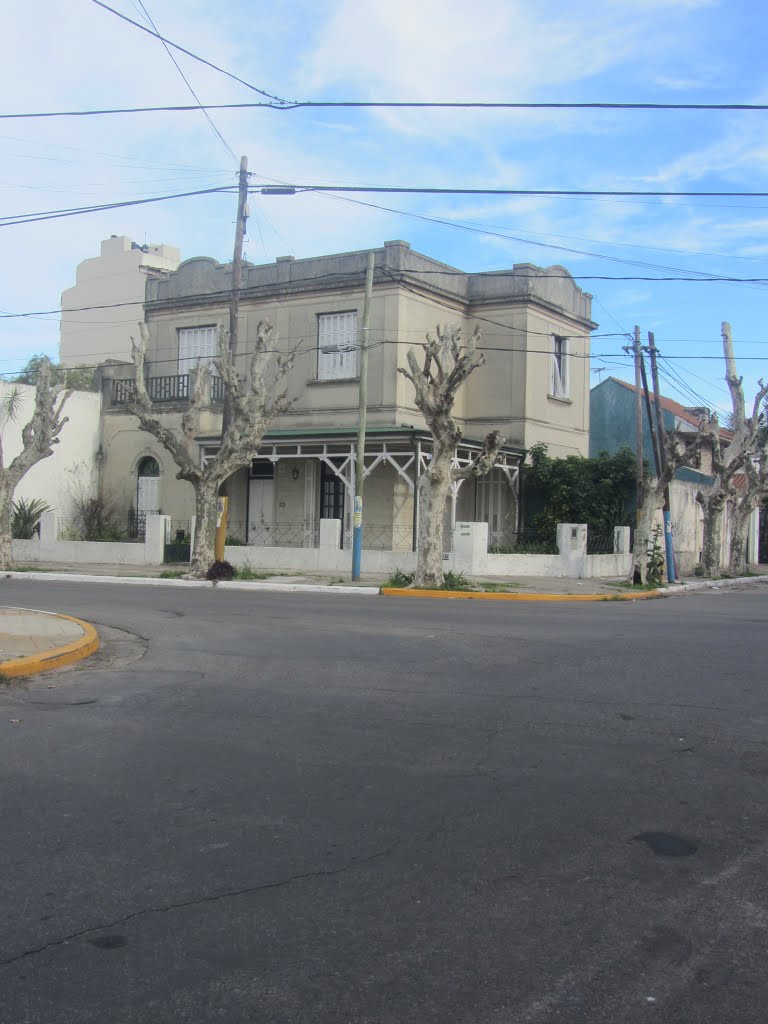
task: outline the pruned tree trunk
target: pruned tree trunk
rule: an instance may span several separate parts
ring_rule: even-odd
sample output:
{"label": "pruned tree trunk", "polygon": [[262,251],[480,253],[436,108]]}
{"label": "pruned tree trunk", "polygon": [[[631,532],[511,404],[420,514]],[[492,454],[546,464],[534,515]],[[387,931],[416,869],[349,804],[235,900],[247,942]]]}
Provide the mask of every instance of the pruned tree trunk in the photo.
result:
{"label": "pruned tree trunk", "polygon": [[408,368],[397,368],[414,386],[416,406],[422,414],[432,437],[432,451],[430,463],[420,480],[416,497],[419,513],[419,525],[417,539],[417,563],[413,587],[435,587],[443,584],[443,535],[445,510],[451,483],[484,475],[490,471],[505,441],[496,430],[487,436],[482,449],[467,467],[454,466],[454,454],[463,434],[451,415],[458,390],[474,370],[484,364],[484,356],[476,350],[481,333],[477,327],[465,347],[461,343],[461,330],[457,324],[442,328],[438,325],[435,335],[428,334],[426,342],[422,347],[425,361],[420,365],[415,350],[408,351]]}
{"label": "pruned tree trunk", "polygon": [[189,574],[193,578],[204,578],[214,559],[214,550],[219,488],[218,482],[201,478],[195,481],[195,510],[196,520]]}
{"label": "pruned tree trunk", "polygon": [[154,414],[145,383],[144,370],[150,334],[145,323],[139,323],[140,342],[133,341],[133,358],[135,369],[135,387],[128,403],[129,410],[137,416],[141,428],[156,437],[170,454],[179,468],[177,477],[190,483],[195,493],[196,525],[188,578],[203,579],[213,562],[218,497],[221,484],[234,473],[250,464],[258,453],[264,433],[273,418],[287,410],[291,404],[280,384],[292,367],[298,346],[273,356],[276,339],[272,325],[267,319],[258,323],[254,351],[251,357],[247,380],[242,381],[236,370],[225,332],[220,328],[218,334],[218,356],[213,360],[226,390],[229,418],[224,425],[220,447],[203,467],[198,442],[201,412],[210,404],[210,371],[205,365],[192,374],[190,399],[178,431],[171,430]]}
{"label": "pruned tree trunk", "polygon": [[651,538],[656,513],[663,502],[664,487],[659,488],[659,486],[646,487],[643,504],[637,524],[635,533],[633,578],[639,577],[640,583],[644,585],[648,582],[648,557]]}
{"label": "pruned tree trunk", "polygon": [[745,503],[738,502],[733,505],[731,518],[730,541],[729,572],[734,576],[743,576],[747,571],[747,551],[748,531],[753,509],[748,507]]}
{"label": "pruned tree trunk", "polygon": [[712,578],[717,578],[721,575],[722,567],[722,528],[726,496],[725,491],[717,490],[713,493],[707,494],[699,493],[696,500],[701,504],[704,514],[701,564],[705,575]]}
{"label": "pruned tree trunk", "polygon": [[439,444],[433,454],[428,469],[419,481],[419,489],[416,497],[419,502],[419,519],[417,535],[417,567],[413,587],[438,587],[443,582],[444,524],[445,511],[451,480],[451,464],[453,449]]}
{"label": "pruned tree trunk", "polygon": [[[18,483],[33,466],[54,454],[54,445],[59,444],[59,435],[68,418],[62,414],[64,407],[71,394],[71,390],[63,391],[62,387],[52,382],[52,367],[48,357],[42,357],[38,365],[35,386],[34,409],[30,419],[21,431],[22,449],[6,467],[2,435],[0,431],[0,569],[10,569],[13,563],[11,525],[13,496]],[[15,419],[20,409],[21,398],[18,391],[12,391],[5,400],[1,415],[6,423]]]}
{"label": "pruned tree trunk", "polygon": [[761,445],[757,459],[747,459],[744,467],[747,486],[732,498],[729,568],[731,575],[738,576],[744,575],[747,570],[747,546],[749,525],[753,511],[763,503],[768,495],[768,437],[763,429],[761,436]]}
{"label": "pruned tree trunk", "polygon": [[[741,501],[756,502],[761,485],[754,464],[765,444],[760,418],[760,406],[768,394],[768,386],[760,379],[751,414],[747,415],[742,378],[737,375],[730,324],[722,322],[722,334],[726,373],[725,379],[729,390],[732,406],[731,436],[727,445],[723,447],[716,417],[712,417],[712,466],[713,484],[709,492],[701,492],[696,496],[704,512],[704,529],[702,558],[701,562],[705,575],[718,578],[722,569],[722,549],[723,515],[726,502],[730,497],[737,506]],[[738,498],[733,478],[743,469],[747,482],[746,495]],[[736,538],[737,548],[742,547],[738,559],[745,558],[744,539]],[[733,565],[733,548],[734,540],[732,519],[730,564]],[[746,526],[739,523],[736,528],[745,530]]]}
{"label": "pruned tree trunk", "polygon": [[11,520],[12,516],[13,487],[10,478],[5,474],[0,474],[0,567],[5,570],[10,569],[13,564]]}

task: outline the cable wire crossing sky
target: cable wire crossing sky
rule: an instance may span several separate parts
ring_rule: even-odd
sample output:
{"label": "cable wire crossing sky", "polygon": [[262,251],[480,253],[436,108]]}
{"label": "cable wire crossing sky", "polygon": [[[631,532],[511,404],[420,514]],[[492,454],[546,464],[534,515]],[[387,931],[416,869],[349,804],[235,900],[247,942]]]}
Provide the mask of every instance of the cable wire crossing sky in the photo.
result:
{"label": "cable wire crossing sky", "polygon": [[[749,391],[763,373],[764,309],[768,280],[767,79],[763,48],[768,22],[767,9],[746,0],[660,0],[524,4],[519,0],[422,0],[298,2],[259,9],[235,0],[217,6],[148,0],[83,3],[72,8],[44,0],[33,9],[15,4],[5,13],[4,102],[0,117],[0,224],[5,242],[0,307],[0,373],[8,376],[36,352],[57,356],[60,293],[74,284],[75,267],[114,234],[228,262],[231,253],[239,155],[247,155],[252,174],[246,259],[254,263],[380,247],[385,239],[406,238],[414,249],[465,272],[499,271],[523,262],[562,266],[594,294],[593,316],[615,344],[593,343],[594,382],[607,372],[632,380],[631,361],[621,347],[636,325],[654,332],[662,357],[665,391],[686,403],[720,405],[728,399],[717,348],[721,320],[731,321],[737,360]],[[121,310],[104,304],[104,322],[120,320]]]}

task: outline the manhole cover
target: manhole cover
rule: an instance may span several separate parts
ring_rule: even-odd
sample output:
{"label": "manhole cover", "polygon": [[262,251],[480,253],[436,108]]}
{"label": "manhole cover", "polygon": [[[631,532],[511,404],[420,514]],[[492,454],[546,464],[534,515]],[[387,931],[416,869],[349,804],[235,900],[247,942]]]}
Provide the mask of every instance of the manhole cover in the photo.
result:
{"label": "manhole cover", "polygon": [[645,832],[634,837],[636,841],[644,842],[655,855],[670,857],[684,857],[689,856],[697,852],[698,848],[697,844],[680,836],[661,832]]}

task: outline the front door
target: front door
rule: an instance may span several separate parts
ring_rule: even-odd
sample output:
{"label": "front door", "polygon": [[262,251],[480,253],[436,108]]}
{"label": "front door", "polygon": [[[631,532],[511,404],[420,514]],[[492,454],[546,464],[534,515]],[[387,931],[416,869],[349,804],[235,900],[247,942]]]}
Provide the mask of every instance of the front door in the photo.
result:
{"label": "front door", "polygon": [[345,487],[343,481],[323,462],[321,468],[320,493],[320,519],[338,519],[342,521],[341,542],[343,548],[344,525],[343,527],[344,513]]}
{"label": "front door", "polygon": [[252,544],[269,545],[275,543],[274,538],[275,527],[274,518],[274,479],[249,479],[248,519],[246,542]]}

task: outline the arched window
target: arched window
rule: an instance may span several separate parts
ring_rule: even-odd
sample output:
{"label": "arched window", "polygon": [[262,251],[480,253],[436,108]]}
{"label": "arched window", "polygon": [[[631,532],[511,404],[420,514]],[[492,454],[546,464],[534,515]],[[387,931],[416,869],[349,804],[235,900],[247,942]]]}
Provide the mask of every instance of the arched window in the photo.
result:
{"label": "arched window", "polygon": [[141,459],[138,465],[137,474],[140,477],[159,477],[159,465],[156,459],[152,456],[146,456]]}

